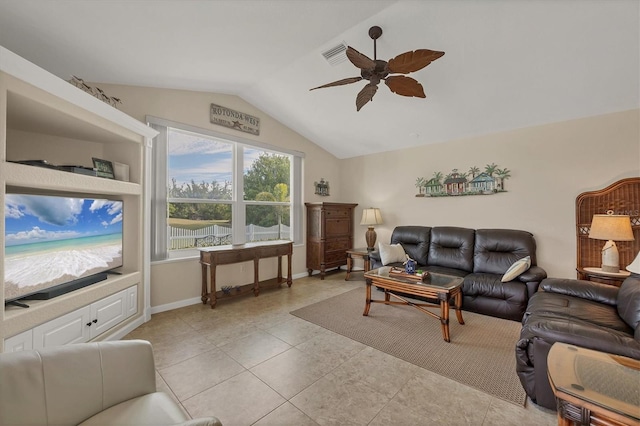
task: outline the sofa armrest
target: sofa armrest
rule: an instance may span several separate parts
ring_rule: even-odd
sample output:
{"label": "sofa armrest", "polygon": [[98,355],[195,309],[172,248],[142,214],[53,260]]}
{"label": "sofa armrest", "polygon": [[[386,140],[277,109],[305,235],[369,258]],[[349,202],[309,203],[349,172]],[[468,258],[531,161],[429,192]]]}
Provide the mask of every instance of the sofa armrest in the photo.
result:
{"label": "sofa armrest", "polygon": [[563,319],[544,318],[524,326],[521,335],[521,340],[525,338],[519,345],[534,338],[539,338],[551,344],[558,342],[565,343],[603,352],[629,357],[635,359],[640,359],[640,343],[634,337],[615,330]]}
{"label": "sofa armrest", "polygon": [[544,269],[538,266],[531,266],[528,270],[518,276],[518,280],[525,283],[530,282],[540,282],[547,277],[547,273]]}
{"label": "sofa armrest", "polygon": [[555,293],[589,300],[614,306],[617,306],[617,297],[619,288],[614,286],[590,281],[569,279],[546,278],[542,281],[539,288],[543,291]]}
{"label": "sofa armrest", "polygon": [[101,355],[101,362],[103,389],[103,403],[105,408],[139,396],[155,392],[156,388],[155,366],[152,348],[150,342],[142,340],[123,340],[121,341],[108,341],[96,343]]}
{"label": "sofa armrest", "polygon": [[149,342],[138,340],[127,340],[92,343],[81,343],[28,351],[0,354],[0,424],[77,424],[110,407],[130,399],[154,392],[156,387],[153,353]]}

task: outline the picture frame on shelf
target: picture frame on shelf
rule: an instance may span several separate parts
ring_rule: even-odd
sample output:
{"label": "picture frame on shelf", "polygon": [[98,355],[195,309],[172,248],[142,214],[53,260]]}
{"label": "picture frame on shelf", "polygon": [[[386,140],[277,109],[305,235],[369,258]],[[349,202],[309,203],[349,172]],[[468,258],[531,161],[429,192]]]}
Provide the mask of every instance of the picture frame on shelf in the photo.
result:
{"label": "picture frame on shelf", "polygon": [[96,170],[96,175],[99,177],[111,179],[115,179],[113,164],[111,161],[100,159],[94,157],[92,158],[94,167]]}

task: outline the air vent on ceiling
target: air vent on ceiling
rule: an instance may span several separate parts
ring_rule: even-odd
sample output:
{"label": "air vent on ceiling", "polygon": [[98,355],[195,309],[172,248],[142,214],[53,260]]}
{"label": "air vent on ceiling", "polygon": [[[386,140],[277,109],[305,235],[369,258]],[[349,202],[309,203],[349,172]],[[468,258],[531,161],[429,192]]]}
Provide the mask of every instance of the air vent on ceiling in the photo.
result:
{"label": "air vent on ceiling", "polygon": [[347,60],[346,51],[348,46],[343,42],[338,45],[333,47],[326,51],[322,53],[323,57],[328,61],[330,65],[334,66],[338,64]]}

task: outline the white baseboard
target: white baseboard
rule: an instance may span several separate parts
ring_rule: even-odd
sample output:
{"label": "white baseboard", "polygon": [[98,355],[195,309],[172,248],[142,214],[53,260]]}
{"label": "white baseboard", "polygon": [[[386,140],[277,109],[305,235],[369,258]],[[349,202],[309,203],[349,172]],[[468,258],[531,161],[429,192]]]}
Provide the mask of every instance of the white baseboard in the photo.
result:
{"label": "white baseboard", "polygon": [[113,340],[119,340],[146,322],[143,316],[141,316],[124,327],[100,340],[110,341]]}
{"label": "white baseboard", "polygon": [[[155,314],[180,308],[197,304],[202,302],[200,297],[196,297],[162,305],[151,307],[151,314]],[[304,272],[298,274],[292,275],[292,280],[303,278],[308,276],[308,274]]]}

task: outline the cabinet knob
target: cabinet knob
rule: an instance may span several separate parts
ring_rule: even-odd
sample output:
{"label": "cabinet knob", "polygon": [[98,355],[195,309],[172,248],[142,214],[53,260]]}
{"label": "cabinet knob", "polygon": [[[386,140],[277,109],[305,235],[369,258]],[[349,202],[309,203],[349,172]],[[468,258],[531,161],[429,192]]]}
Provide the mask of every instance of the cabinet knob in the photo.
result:
{"label": "cabinet knob", "polygon": [[91,326],[92,324],[92,322],[88,322],[87,324],[86,322],[86,326]]}
{"label": "cabinet knob", "polygon": [[99,320],[95,319],[92,321],[94,324],[98,322],[98,321]]}

